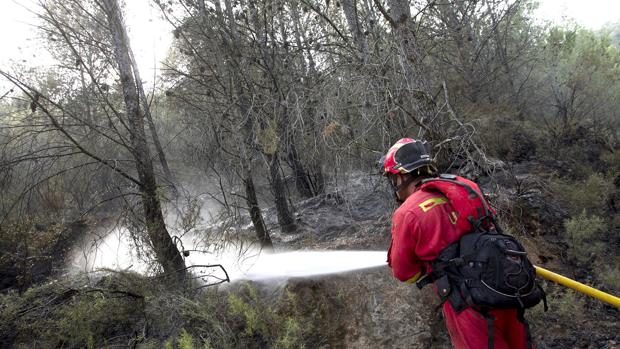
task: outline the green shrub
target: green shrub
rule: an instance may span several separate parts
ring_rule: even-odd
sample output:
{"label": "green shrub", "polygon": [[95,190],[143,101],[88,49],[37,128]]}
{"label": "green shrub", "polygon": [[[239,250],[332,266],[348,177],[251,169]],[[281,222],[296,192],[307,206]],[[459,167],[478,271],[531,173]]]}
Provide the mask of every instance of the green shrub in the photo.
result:
{"label": "green shrub", "polygon": [[601,154],[601,159],[609,169],[611,175],[614,176],[620,175],[620,151],[612,151],[614,152],[609,152]]}
{"label": "green shrub", "polygon": [[530,322],[532,329],[537,332],[544,333],[550,323],[578,323],[584,317],[588,310],[586,306],[585,296],[577,292],[556,284],[551,283],[547,283],[543,286],[547,294],[548,309],[545,313],[542,303],[526,311],[526,317]]}
{"label": "green shrub", "polygon": [[274,349],[283,349],[302,348],[306,347],[303,344],[303,333],[299,324],[294,318],[289,317],[286,321],[284,327],[284,331],[281,335],[276,341],[274,345]]}
{"label": "green shrub", "polygon": [[147,339],[149,340],[144,340],[137,345],[137,348],[140,349],[159,349],[163,346],[161,344],[158,340],[152,339]]}
{"label": "green shrub", "polygon": [[584,309],[585,305],[584,296],[572,290],[568,290],[564,293],[553,297],[552,302],[554,311],[560,319],[569,319],[573,320],[580,317],[584,313]]}
{"label": "green shrub", "polygon": [[[183,327],[180,333],[177,338],[170,338],[163,343],[164,349],[197,349],[195,338],[187,331]],[[212,348],[209,343],[205,341],[203,344],[202,349],[210,349]]]}
{"label": "green shrub", "polygon": [[[94,283],[84,279],[64,279],[54,283],[33,287],[21,295],[14,293],[0,294],[0,346],[20,348],[41,347],[100,348],[109,346],[135,344],[141,349],[164,348],[176,349],[213,348],[304,348],[310,328],[317,328],[317,319],[304,318],[305,313],[299,313],[292,293],[272,302],[260,296],[255,288],[248,284],[235,291],[208,290],[199,294],[190,295],[166,288],[146,276],[117,274],[99,279]],[[147,336],[135,336],[143,332]],[[128,293],[139,295],[133,298]]]}
{"label": "green shrub", "polygon": [[32,345],[34,339],[37,347],[65,347],[96,348],[108,345],[110,340],[115,338],[126,342],[132,336],[141,317],[141,299],[101,288],[86,287],[64,281],[44,285],[32,288],[20,296],[14,294],[3,296],[2,302],[4,308],[0,317],[0,337],[11,338],[12,346],[25,345]]}
{"label": "green shrub", "polygon": [[612,266],[614,267],[610,267],[602,268],[599,272],[599,277],[602,281],[605,286],[611,290],[615,291],[616,293],[620,292],[620,267],[616,266]]}
{"label": "green shrub", "polygon": [[271,308],[262,303],[259,298],[256,289],[248,284],[244,284],[239,295],[230,292],[228,299],[229,301],[229,312],[232,316],[241,317],[243,324],[244,330],[243,334],[248,337],[252,337],[256,335],[266,338],[271,338],[275,323],[274,318],[276,315]]}
{"label": "green shrub", "polygon": [[194,339],[191,334],[190,334],[184,329],[182,329],[179,338],[178,343],[179,349],[193,349],[195,348],[194,343]]}
{"label": "green shrub", "polygon": [[[0,251],[3,251],[0,261],[0,275],[5,275],[8,281],[11,275],[16,276],[12,284],[20,290],[25,290],[33,281],[33,270],[35,265],[44,266],[49,266],[53,257],[51,253],[61,235],[64,228],[61,224],[43,224],[34,220],[25,219],[18,223],[13,222],[5,223],[0,227]],[[4,251],[11,251],[11,253],[4,253]]]}
{"label": "green shrub", "polygon": [[614,191],[613,179],[597,173],[593,173],[584,181],[576,182],[560,179],[552,183],[552,189],[555,197],[559,199],[563,206],[567,208],[572,215],[580,214],[584,209],[589,214],[601,215],[606,210],[609,196]]}
{"label": "green shrub", "polygon": [[[239,294],[230,293],[228,297],[229,305],[229,314],[241,321],[241,336],[252,342],[252,346],[256,345],[255,341],[261,341],[270,348],[288,349],[297,348],[304,348],[306,343],[310,338],[306,337],[318,328],[316,322],[321,320],[314,315],[311,322],[298,306],[297,298],[295,294],[286,289],[282,297],[276,303],[270,303],[260,298],[255,288],[246,283],[241,289]],[[304,320],[304,326],[299,325]]]}
{"label": "green shrub", "polygon": [[565,226],[567,237],[570,243],[568,251],[568,256],[580,263],[586,263],[591,260],[592,255],[596,254],[603,250],[603,244],[595,240],[608,228],[605,220],[597,216],[588,216],[584,208],[581,214],[577,216],[565,221]]}

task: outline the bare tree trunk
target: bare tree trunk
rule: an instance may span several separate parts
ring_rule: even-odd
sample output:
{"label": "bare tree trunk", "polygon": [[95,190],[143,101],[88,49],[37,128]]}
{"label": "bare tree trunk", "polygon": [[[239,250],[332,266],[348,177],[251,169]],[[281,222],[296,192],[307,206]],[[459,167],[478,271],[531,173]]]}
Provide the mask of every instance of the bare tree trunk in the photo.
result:
{"label": "bare tree trunk", "polygon": [[[84,68],[81,64],[79,68],[80,72],[80,79],[82,87],[81,92],[83,95],[87,95],[88,90],[90,90],[89,86],[86,82],[84,70]],[[93,124],[93,115],[90,103],[86,103],[86,117],[87,121],[89,124]]]}
{"label": "bare tree trunk", "polygon": [[[205,4],[204,0],[196,0],[197,6],[199,10],[199,12],[201,16],[206,16],[207,13]],[[214,1],[219,5],[219,0]]]}
{"label": "bare tree trunk", "polygon": [[247,169],[245,173],[243,180],[245,188],[245,197],[251,219],[256,231],[257,237],[262,248],[269,251],[273,251],[273,244],[263,219],[261,210],[259,205],[253,180],[251,170]]}
{"label": "bare tree trunk", "polygon": [[142,84],[136,80],[132,68],[128,40],[120,9],[116,0],[102,0],[102,4],[108,18],[114,45],[115,58],[118,65],[125,106],[130,129],[130,140],[132,144],[136,168],[141,183],[139,187],[144,211],[147,234],[152,244],[158,261],[167,275],[177,281],[181,281],[186,273],[185,264],[183,259],[167,230],[164,220],[151,158],[147,144],[144,126],[144,117],[140,112],[140,102],[137,84]]}
{"label": "bare tree trunk", "polygon": [[[287,163],[293,171],[294,175],[296,188],[299,194],[303,197],[309,198],[317,195],[313,190],[311,180],[298,154],[296,143],[296,136],[297,132],[294,128],[290,128],[285,130],[284,143]],[[299,56],[300,64],[302,71],[303,81],[304,87],[308,85],[310,78],[302,50]],[[297,21],[294,21],[294,29],[295,41],[298,47],[302,48],[302,42]],[[284,38],[284,42],[286,42],[286,30],[284,21],[280,21],[281,36]],[[283,123],[290,124],[290,110],[286,107],[285,114],[286,119]],[[288,44],[285,48],[286,53],[290,54]]]}
{"label": "bare tree trunk", "polygon": [[[264,31],[259,21],[258,14],[258,10],[251,0],[248,4],[250,9],[251,19],[258,38],[258,44],[261,52],[263,63],[266,68],[268,74],[267,78],[271,83],[275,99],[274,108],[278,134],[282,135],[286,133],[287,123],[285,119],[288,112],[283,104],[284,97],[281,90],[274,64],[270,56],[267,44],[268,40],[266,22]],[[277,145],[274,154],[265,154],[269,160],[269,164],[272,190],[274,196],[278,222],[283,232],[293,232],[296,228],[293,216],[287,200],[286,189],[280,174],[280,160],[278,155],[281,141],[277,140]]]}
{"label": "bare tree trunk", "polygon": [[246,98],[243,94],[239,76],[235,76],[235,90],[238,100],[238,112],[245,120],[241,128],[241,132],[243,135],[244,141],[242,145],[243,148],[242,163],[244,177],[241,179],[244,183],[245,193],[245,198],[251,220],[256,232],[256,235],[262,248],[268,251],[273,251],[273,245],[262,214],[258,201],[252,173],[251,164],[252,156],[249,151],[253,142],[252,121],[249,114],[249,110]]}
{"label": "bare tree trunk", "polygon": [[175,180],[169,168],[167,160],[157,133],[157,131],[150,111],[150,107],[143,87],[138,68],[137,63],[135,60],[133,53],[129,45],[127,45],[128,54],[129,54],[132,65],[133,72],[137,84],[137,88],[147,122],[148,124],[152,139],[165,175],[167,179],[176,191],[174,184]]}
{"label": "bare tree trunk", "polygon": [[451,64],[459,66],[458,70],[467,85],[466,93],[470,101],[474,103],[478,102],[482,84],[483,74],[477,74],[474,59],[476,52],[476,47],[479,40],[473,27],[472,19],[473,15],[466,13],[468,7],[473,5],[464,3],[454,4],[449,0],[440,0],[434,8],[438,12],[437,16],[442,20],[445,25],[449,35],[456,46],[456,51],[452,48],[448,49],[456,57],[451,60]]}
{"label": "bare tree trunk", "polygon": [[[430,87],[430,78],[425,74],[418,41],[414,34],[414,24],[408,0],[388,0],[391,12],[389,20],[393,28],[399,51],[399,59],[408,87],[408,93],[412,99],[412,105],[415,116],[421,124],[425,124],[434,118],[437,114],[437,108]],[[441,130],[435,130],[427,137],[433,141],[439,142],[444,139]],[[425,131],[434,130],[431,128],[425,127]]]}
{"label": "bare tree trunk", "polygon": [[[302,42],[304,46],[308,41],[306,37],[305,33],[301,28],[299,16],[298,0],[292,0],[291,3],[291,11],[292,15],[293,23],[295,27],[296,34],[300,36],[304,41],[298,40],[298,45],[300,45],[300,49],[303,49]],[[312,52],[310,47],[306,47],[306,52],[308,60],[308,71],[311,75],[315,75],[317,71],[316,70],[316,64],[314,60]]]}
{"label": "bare tree trunk", "polygon": [[369,62],[370,55],[368,43],[365,36],[360,24],[355,0],[341,0],[342,4],[342,9],[344,13],[349,29],[352,36],[357,45],[358,51],[359,49],[360,61],[365,64]]}
{"label": "bare tree trunk", "polygon": [[233,84],[234,94],[237,98],[237,109],[240,116],[245,120],[241,128],[244,140],[243,145],[243,158],[244,178],[242,178],[245,188],[245,198],[253,225],[255,229],[258,240],[262,247],[269,250],[273,249],[272,242],[263,219],[262,213],[257,198],[251,170],[250,166],[252,157],[248,149],[253,142],[252,123],[249,105],[243,91],[241,73],[242,65],[236,60],[241,56],[238,45],[238,34],[232,8],[231,0],[225,0],[225,9],[232,38],[228,44],[229,50],[230,61],[232,65],[230,72],[233,77]]}
{"label": "bare tree trunk", "polygon": [[307,78],[308,69],[303,49],[303,44],[301,37],[300,31],[301,31],[299,22],[297,6],[294,2],[290,4],[291,10],[291,15],[293,23],[293,28],[295,39],[295,43],[299,51],[299,55],[298,56],[302,70],[303,76]]}
{"label": "bare tree trunk", "polygon": [[399,56],[400,63],[406,78],[409,89],[419,93],[421,98],[431,99],[429,81],[428,77],[424,76],[422,65],[421,55],[419,51],[418,42],[413,32],[414,24],[409,5],[409,1],[405,0],[389,0],[391,12],[392,21],[400,53]]}
{"label": "bare tree trunk", "polygon": [[503,69],[507,81],[510,88],[510,94],[512,102],[516,106],[521,106],[526,103],[521,103],[520,92],[516,85],[515,68],[510,64],[511,59],[508,55],[508,50],[505,36],[500,31],[501,27],[499,22],[504,21],[509,22],[517,7],[518,1],[506,8],[506,12],[502,18],[498,18],[494,12],[489,10],[491,16],[495,48],[497,57]]}
{"label": "bare tree trunk", "polygon": [[296,226],[294,218],[290,210],[286,194],[286,188],[280,174],[280,164],[277,152],[275,154],[268,156],[271,181],[271,187],[274,198],[278,222],[283,233],[289,233],[296,230]]}
{"label": "bare tree trunk", "polygon": [[296,189],[301,196],[308,198],[315,196],[317,193],[313,189],[312,183],[309,176],[300,160],[295,144],[291,140],[288,146],[287,159],[290,167],[292,168],[295,178]]}

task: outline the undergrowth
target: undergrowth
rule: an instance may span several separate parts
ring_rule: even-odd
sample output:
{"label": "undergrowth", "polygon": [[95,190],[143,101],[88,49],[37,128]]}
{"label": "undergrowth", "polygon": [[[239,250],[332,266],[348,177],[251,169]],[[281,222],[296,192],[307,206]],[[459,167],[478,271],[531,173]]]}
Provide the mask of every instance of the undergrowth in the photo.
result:
{"label": "undergrowth", "polygon": [[118,273],[113,275],[100,277],[95,281],[82,278],[64,279],[32,288],[20,295],[15,292],[0,295],[0,348],[105,348],[119,345],[145,349],[156,348],[185,349],[210,348],[304,348],[314,335],[309,330],[313,328],[312,320],[297,311],[297,296],[285,290],[284,296],[271,302],[259,295],[257,289],[248,283],[233,291],[209,289],[198,292],[189,290],[181,291],[171,289],[152,279],[129,273]]}

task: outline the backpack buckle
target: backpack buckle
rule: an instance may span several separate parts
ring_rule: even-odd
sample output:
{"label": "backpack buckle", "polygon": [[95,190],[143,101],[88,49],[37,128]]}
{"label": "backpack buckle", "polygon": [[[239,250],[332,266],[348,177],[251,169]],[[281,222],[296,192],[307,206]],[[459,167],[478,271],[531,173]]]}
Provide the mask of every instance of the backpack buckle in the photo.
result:
{"label": "backpack buckle", "polygon": [[427,285],[433,283],[433,278],[429,275],[431,274],[427,274],[424,276],[416,282],[416,285],[418,289],[421,289]]}
{"label": "backpack buckle", "polygon": [[449,296],[451,291],[451,287],[450,282],[447,275],[445,275],[440,278],[436,280],[435,284],[437,288],[437,290],[441,299],[444,300]]}

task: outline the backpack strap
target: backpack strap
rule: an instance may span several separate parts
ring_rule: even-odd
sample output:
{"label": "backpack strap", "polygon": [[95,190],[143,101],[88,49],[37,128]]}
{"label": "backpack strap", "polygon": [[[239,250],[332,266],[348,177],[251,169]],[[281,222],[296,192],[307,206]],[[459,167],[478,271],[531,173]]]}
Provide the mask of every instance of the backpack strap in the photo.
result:
{"label": "backpack strap", "polygon": [[454,184],[465,188],[469,195],[477,197],[480,199],[482,206],[482,213],[478,211],[479,220],[474,220],[474,218],[470,216],[468,220],[471,224],[473,228],[473,231],[479,230],[484,227],[482,227],[482,222],[485,220],[490,220],[488,221],[494,225],[500,234],[502,231],[497,226],[493,212],[490,207],[488,203],[481,192],[476,191],[472,187],[467,184],[455,179],[459,178],[455,175],[449,174],[442,174],[438,176],[440,177],[427,178],[421,181],[421,185],[431,182],[436,181],[444,182]]}
{"label": "backpack strap", "polygon": [[[494,327],[493,323],[495,319],[494,318],[491,314],[490,314],[488,309],[483,309],[479,310],[479,312],[485,319],[487,324],[488,344],[488,349],[493,349],[494,347]],[[529,346],[528,349],[530,349]]]}
{"label": "backpack strap", "polygon": [[537,283],[537,287],[538,287],[542,295],[543,305],[544,303],[544,312],[548,311],[548,305],[547,300],[546,293],[540,284]]}
{"label": "backpack strap", "polygon": [[438,310],[447,300],[457,314],[467,308],[473,306],[473,302],[470,295],[465,286],[464,283],[456,283],[451,280],[445,268],[453,262],[451,261],[443,263],[444,267],[440,267],[434,266],[435,269],[417,282],[416,285],[420,290],[427,285],[433,283],[436,285],[438,294],[441,302],[437,307]]}
{"label": "backpack strap", "polygon": [[480,199],[483,206],[484,212],[485,215],[490,217],[493,216],[489,204],[481,193],[475,190],[467,184],[457,180],[457,176],[450,174],[442,174],[438,177],[425,179],[422,183],[433,181],[433,180],[446,182],[458,185],[466,189],[469,194],[477,196]]}

